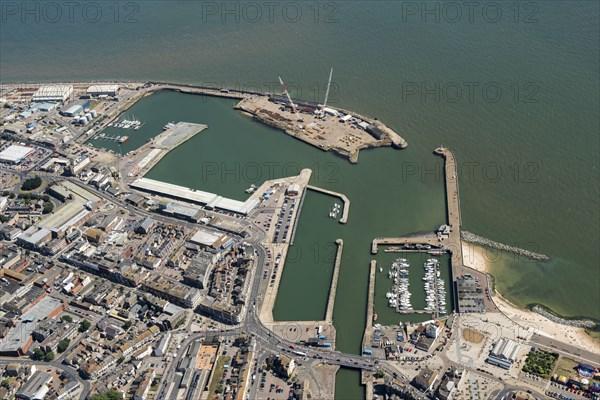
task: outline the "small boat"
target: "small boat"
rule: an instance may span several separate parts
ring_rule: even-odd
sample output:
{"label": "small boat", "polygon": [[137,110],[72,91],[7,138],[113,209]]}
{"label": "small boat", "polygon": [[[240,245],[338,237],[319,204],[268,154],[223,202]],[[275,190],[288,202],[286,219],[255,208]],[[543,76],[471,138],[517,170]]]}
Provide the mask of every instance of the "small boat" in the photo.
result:
{"label": "small boat", "polygon": [[373,316],[373,321],[377,321],[378,317],[378,314],[374,313]]}

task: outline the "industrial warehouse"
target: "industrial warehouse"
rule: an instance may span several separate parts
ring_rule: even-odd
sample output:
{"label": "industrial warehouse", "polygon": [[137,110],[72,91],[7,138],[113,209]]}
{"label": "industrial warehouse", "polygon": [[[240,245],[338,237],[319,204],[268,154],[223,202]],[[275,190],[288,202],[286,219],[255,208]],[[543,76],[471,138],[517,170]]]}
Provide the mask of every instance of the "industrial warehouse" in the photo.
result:
{"label": "industrial warehouse", "polygon": [[19,164],[31,154],[35,151],[33,148],[25,146],[17,145],[11,145],[5,149],[0,152],[0,162],[12,164]]}
{"label": "industrial warehouse", "polygon": [[260,202],[257,198],[250,198],[243,202],[223,197],[216,194],[199,190],[187,188],[181,186],[146,178],[140,178],[131,184],[132,187],[138,189],[166,196],[185,200],[204,205],[208,209],[219,209],[245,215],[251,212]]}

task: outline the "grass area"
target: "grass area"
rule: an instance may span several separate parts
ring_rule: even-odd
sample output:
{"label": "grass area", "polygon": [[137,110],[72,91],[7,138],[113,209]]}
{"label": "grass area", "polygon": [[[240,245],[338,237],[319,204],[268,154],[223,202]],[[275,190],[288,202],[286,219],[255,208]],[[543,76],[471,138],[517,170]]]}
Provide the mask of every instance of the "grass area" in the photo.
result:
{"label": "grass area", "polygon": [[579,364],[579,363],[569,358],[561,357],[558,363],[555,373],[567,377],[573,376],[576,372],[576,368]]}
{"label": "grass area", "polygon": [[209,392],[208,399],[214,399],[217,389],[221,386],[220,382],[222,378],[224,370],[224,365],[230,361],[231,357],[227,356],[220,356],[216,362],[212,380],[209,386]]}
{"label": "grass area", "polygon": [[552,373],[556,364],[558,357],[558,353],[551,353],[539,350],[535,351],[531,351],[528,355],[523,369],[524,372],[532,373],[545,379],[548,379]]}
{"label": "grass area", "polygon": [[484,338],[484,335],[472,329],[468,328],[463,328],[462,333],[463,339],[469,342],[476,344],[478,344],[482,342]]}
{"label": "grass area", "polygon": [[156,375],[154,378],[151,386],[150,389],[151,392],[155,392],[158,390],[159,384],[162,379],[162,375]]}

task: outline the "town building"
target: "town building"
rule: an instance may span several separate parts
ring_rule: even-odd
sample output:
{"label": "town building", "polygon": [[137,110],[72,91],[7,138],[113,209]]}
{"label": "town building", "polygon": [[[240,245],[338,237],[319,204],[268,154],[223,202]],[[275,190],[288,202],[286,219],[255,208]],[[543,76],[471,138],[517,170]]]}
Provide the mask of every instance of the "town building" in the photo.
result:
{"label": "town building", "polygon": [[518,358],[521,347],[518,343],[511,339],[501,338],[494,346],[486,360],[487,363],[498,366],[505,369],[509,369],[512,365]]}
{"label": "town building", "polygon": [[428,368],[423,368],[414,378],[412,384],[418,389],[425,392],[430,391],[433,389],[438,379],[438,373]]}
{"label": "town building", "polygon": [[53,380],[51,374],[44,371],[36,371],[31,378],[29,378],[25,384],[21,388],[17,393],[16,398],[26,400],[33,400],[44,399],[49,390],[48,384]]}

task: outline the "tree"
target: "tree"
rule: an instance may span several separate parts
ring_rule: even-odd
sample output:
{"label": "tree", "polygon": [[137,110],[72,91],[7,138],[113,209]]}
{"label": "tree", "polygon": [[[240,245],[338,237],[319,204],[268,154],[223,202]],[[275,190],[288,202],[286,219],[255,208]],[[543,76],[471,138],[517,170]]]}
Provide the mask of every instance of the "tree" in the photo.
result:
{"label": "tree", "polygon": [[376,378],[383,378],[385,376],[385,372],[382,370],[378,370],[375,375]]}
{"label": "tree", "polygon": [[54,360],[55,356],[53,352],[51,351],[50,351],[46,353],[44,357],[44,361],[49,362],[53,360]]}
{"label": "tree", "polygon": [[85,332],[90,328],[91,324],[89,320],[84,319],[84,320],[80,322],[79,328],[79,332]]}
{"label": "tree", "polygon": [[31,357],[34,360],[38,361],[43,359],[45,355],[41,348],[37,347],[39,348],[34,349],[34,350]]}
{"label": "tree", "polygon": [[42,182],[41,178],[37,176],[34,176],[36,177],[26,179],[22,185],[21,188],[23,190],[28,191],[36,189],[41,186]]}
{"label": "tree", "polygon": [[132,326],[132,324],[131,320],[126,321],[122,328],[126,331]]}
{"label": "tree", "polygon": [[53,203],[51,202],[45,202],[43,208],[42,213],[44,214],[48,214],[52,212],[54,207]]}
{"label": "tree", "polygon": [[0,382],[0,386],[5,388],[8,389],[10,388],[10,384],[8,379],[4,379]]}
{"label": "tree", "polygon": [[60,319],[65,322],[72,323],[73,321],[72,317],[69,315],[65,315]]}
{"label": "tree", "polygon": [[57,347],[58,354],[59,353],[63,353],[68,347],[70,343],[70,340],[66,338],[60,341]]}

